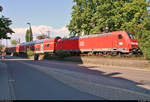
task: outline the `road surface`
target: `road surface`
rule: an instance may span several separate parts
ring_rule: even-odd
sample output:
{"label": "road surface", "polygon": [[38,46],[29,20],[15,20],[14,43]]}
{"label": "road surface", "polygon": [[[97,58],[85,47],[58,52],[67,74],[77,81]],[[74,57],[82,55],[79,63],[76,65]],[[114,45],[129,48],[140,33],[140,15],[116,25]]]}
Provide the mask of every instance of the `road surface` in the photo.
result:
{"label": "road surface", "polygon": [[0,71],[0,84],[1,82],[0,89],[0,100],[8,100],[6,99],[13,100],[11,99],[16,100],[98,100],[105,99],[103,98],[88,94],[88,93],[81,92],[78,90],[64,84],[53,78],[53,77],[43,73],[29,66],[19,63],[18,62],[20,61],[12,61],[6,60],[1,62]]}
{"label": "road surface", "polygon": [[97,100],[124,100],[130,100],[128,99],[138,100],[143,99],[150,100],[150,71],[127,69],[116,68],[100,66],[89,66],[83,65],[76,63],[57,61],[46,61],[48,60],[40,61],[33,61],[26,59],[19,58],[13,57],[8,56],[4,61],[0,61],[0,83],[2,83],[0,86],[0,99],[4,99],[27,100],[49,100],[53,99],[60,100]]}

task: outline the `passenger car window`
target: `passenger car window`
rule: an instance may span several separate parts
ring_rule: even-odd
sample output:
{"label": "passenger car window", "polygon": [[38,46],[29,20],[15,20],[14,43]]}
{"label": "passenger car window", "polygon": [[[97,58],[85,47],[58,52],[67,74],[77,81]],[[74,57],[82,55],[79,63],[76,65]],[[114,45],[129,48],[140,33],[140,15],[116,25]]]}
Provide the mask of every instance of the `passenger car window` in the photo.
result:
{"label": "passenger car window", "polygon": [[121,34],[119,34],[118,37],[118,39],[122,39],[123,38]]}
{"label": "passenger car window", "polygon": [[49,47],[49,44],[47,44],[47,47]]}
{"label": "passenger car window", "polygon": [[49,47],[50,45],[49,44],[45,44],[45,47]]}

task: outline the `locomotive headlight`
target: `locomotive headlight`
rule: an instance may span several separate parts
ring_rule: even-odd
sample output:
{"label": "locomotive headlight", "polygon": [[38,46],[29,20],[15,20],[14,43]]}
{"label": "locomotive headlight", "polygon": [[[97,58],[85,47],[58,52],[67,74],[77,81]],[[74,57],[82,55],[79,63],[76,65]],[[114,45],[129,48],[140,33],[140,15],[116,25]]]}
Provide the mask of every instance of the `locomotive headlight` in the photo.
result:
{"label": "locomotive headlight", "polygon": [[123,42],[119,42],[119,45],[123,45]]}

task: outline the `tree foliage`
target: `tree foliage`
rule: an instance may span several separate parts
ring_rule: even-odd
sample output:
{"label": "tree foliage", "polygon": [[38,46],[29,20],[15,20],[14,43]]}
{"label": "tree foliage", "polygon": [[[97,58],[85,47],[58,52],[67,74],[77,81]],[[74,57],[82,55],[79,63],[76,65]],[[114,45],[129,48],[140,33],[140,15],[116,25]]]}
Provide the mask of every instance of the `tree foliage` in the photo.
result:
{"label": "tree foliage", "polygon": [[150,43],[149,39],[150,35],[150,16],[148,7],[150,7],[150,0],[74,0],[74,4],[72,8],[73,9],[72,14],[72,18],[69,25],[67,25],[70,32],[70,36],[76,36],[74,35],[81,36],[82,34],[87,35],[95,33],[104,32],[106,27],[108,27],[110,32],[112,31],[125,30],[125,31],[133,33],[136,37],[139,42],[139,45],[143,52],[146,57],[150,58],[150,57],[148,57],[150,54],[150,46],[149,48]]}
{"label": "tree foliage", "polygon": [[18,44],[20,42],[16,40],[11,40],[11,44],[14,45]]}
{"label": "tree foliage", "polygon": [[33,40],[33,36],[32,29],[30,26],[29,31],[29,38],[31,42]]}
{"label": "tree foliage", "polygon": [[0,7],[0,11],[1,13],[3,9],[1,5]]}
{"label": "tree foliage", "polygon": [[29,42],[29,30],[27,28],[25,38],[26,42]]}
{"label": "tree foliage", "polygon": [[30,50],[31,49],[27,49],[27,54],[30,58],[30,56],[34,56],[35,55],[34,51]]}
{"label": "tree foliage", "polygon": [[[5,16],[1,16],[0,19],[0,39],[10,39],[7,35],[9,32],[10,34],[14,33],[12,29],[9,27],[12,23],[12,21],[8,18],[3,17]],[[1,13],[3,9],[0,5],[0,11]]]}
{"label": "tree foliage", "polygon": [[84,35],[88,35],[91,33],[103,32],[105,28],[105,27],[109,27],[109,30],[112,31],[121,30],[125,30],[134,25],[135,24],[141,24],[141,23],[146,15],[147,15],[147,11],[148,3],[145,1],[147,0],[74,0],[75,4],[72,8],[73,10],[72,14],[72,18],[68,27],[70,31],[70,35],[76,35],[76,34],[80,36],[83,31],[86,34]]}
{"label": "tree foliage", "polygon": [[27,29],[25,37],[27,43],[28,42],[29,42],[33,40],[32,28],[30,27],[31,28]]}

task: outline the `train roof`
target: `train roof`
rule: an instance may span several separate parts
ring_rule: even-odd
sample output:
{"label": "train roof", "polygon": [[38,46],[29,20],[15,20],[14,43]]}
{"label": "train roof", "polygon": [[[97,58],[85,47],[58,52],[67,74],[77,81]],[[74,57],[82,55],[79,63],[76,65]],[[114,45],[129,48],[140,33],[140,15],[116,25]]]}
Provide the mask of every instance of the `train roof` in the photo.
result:
{"label": "train roof", "polygon": [[42,43],[45,41],[51,40],[55,40],[53,39],[43,39],[41,40],[36,40],[29,42],[20,43],[19,45],[30,45]]}
{"label": "train roof", "polygon": [[100,33],[102,34],[98,33],[96,34],[90,35],[80,36],[82,37],[77,36],[75,37],[65,38],[62,40],[71,40],[83,38],[95,37],[100,36],[106,36],[112,34],[110,33]]}
{"label": "train roof", "polygon": [[55,40],[55,38],[52,38],[48,39],[44,39],[44,41],[50,41]]}
{"label": "train roof", "polygon": [[43,42],[45,39],[41,40],[36,40],[34,41],[21,43],[21,45],[31,45],[40,43],[44,43]]}

